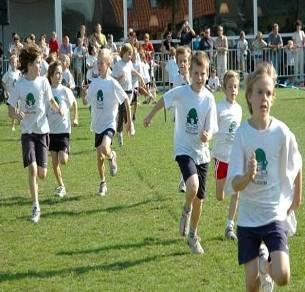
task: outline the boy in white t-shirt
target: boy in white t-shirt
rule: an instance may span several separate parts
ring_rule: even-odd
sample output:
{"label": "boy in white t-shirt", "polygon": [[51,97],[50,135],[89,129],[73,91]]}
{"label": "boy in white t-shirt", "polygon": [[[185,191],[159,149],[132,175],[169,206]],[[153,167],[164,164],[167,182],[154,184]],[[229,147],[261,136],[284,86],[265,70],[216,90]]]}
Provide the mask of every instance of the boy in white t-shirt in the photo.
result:
{"label": "boy in white t-shirt", "polygon": [[75,89],[75,81],[73,76],[69,68],[70,66],[70,57],[67,55],[61,55],[60,59],[61,59],[62,64],[63,68],[62,82],[62,86],[63,85],[71,89],[71,90]]}
{"label": "boy in white t-shirt", "polygon": [[172,107],[175,111],[175,126],[174,145],[175,157],[186,184],[186,197],[179,225],[179,231],[182,236],[188,236],[188,244],[192,252],[198,254],[203,254],[204,252],[197,234],[197,230],[201,213],[202,203],[206,193],[206,183],[208,167],[210,160],[210,155],[208,143],[214,133],[218,131],[217,122],[216,106],[213,95],[205,87],[209,70],[209,58],[204,52],[198,51],[192,56],[191,65],[191,73],[192,85],[180,86],[169,91],[160,99],[152,110],[144,120],[144,126],[146,127],[150,125],[152,119],[157,112],[164,107],[168,109]]}
{"label": "boy in white t-shirt", "polygon": [[[18,61],[18,56],[14,54],[10,56],[9,63],[9,67],[8,71],[4,74],[2,78],[2,82],[5,92],[6,99],[8,99],[17,81],[21,76],[21,74],[20,70],[17,69]],[[15,131],[15,119],[12,119],[12,131]]]}
{"label": "boy in white t-shirt", "polygon": [[[225,94],[225,98],[216,104],[217,112],[218,132],[214,135],[213,142],[212,155],[214,159],[215,165],[216,193],[216,198],[220,201],[224,200],[224,189],[231,150],[233,144],[235,133],[241,122],[242,116],[242,108],[236,101],[239,89],[239,74],[234,71],[230,70],[225,73],[223,81],[223,89]],[[237,208],[238,200],[238,193],[233,193],[231,199],[227,223],[225,231],[225,236],[227,239],[238,240],[234,232],[234,220]]]}
{"label": "boy in white t-shirt", "polygon": [[[20,67],[24,76],[17,81],[14,89],[8,100],[10,117],[21,121],[21,138],[23,159],[24,167],[28,167],[28,176],[29,186],[33,204],[31,221],[36,224],[40,218],[40,208],[38,198],[38,189],[37,176],[42,179],[46,177],[47,173],[48,148],[49,140],[49,127],[46,115],[46,107],[49,103],[53,110],[59,112],[62,116],[63,113],[54,99],[52,93],[48,80],[44,77],[40,77],[41,52],[39,48],[35,46],[29,46],[22,50],[19,56],[21,65]],[[20,111],[17,107],[18,100],[20,103]]]}
{"label": "boy in white t-shirt", "polygon": [[112,150],[111,146],[116,127],[116,119],[118,112],[119,105],[124,104],[125,105],[127,121],[126,126],[127,133],[130,133],[131,129],[131,116],[129,100],[128,96],[117,81],[107,73],[112,61],[111,51],[107,49],[101,49],[98,54],[98,67],[100,75],[91,82],[88,89],[87,95],[82,94],[83,102],[85,104],[89,103],[91,107],[91,128],[95,135],[95,144],[97,155],[97,164],[100,177],[99,195],[104,196],[107,191],[104,162],[107,158],[109,162],[110,174],[113,176],[117,174],[117,161],[116,152]]}
{"label": "boy in white t-shirt", "polygon": [[[294,135],[285,124],[270,115],[270,111],[274,101],[276,74],[274,67],[268,63],[260,63],[255,71],[248,76],[246,86],[246,99],[251,116],[248,120],[242,123],[236,133],[230,158],[226,188],[228,194],[240,192],[239,212],[237,221],[238,255],[239,264],[244,264],[246,287],[247,291],[259,291],[260,284],[262,291],[272,291],[274,282],[281,287],[288,284],[290,277],[290,265],[286,226],[285,221],[289,213],[300,206],[302,195],[302,159]],[[267,261],[270,256],[271,261]]]}
{"label": "boy in white t-shirt", "polygon": [[60,84],[62,77],[62,64],[58,61],[56,61],[50,65],[48,71],[48,79],[51,85],[53,96],[63,113],[63,117],[59,113],[52,110],[52,108],[48,107],[47,115],[50,129],[50,140],[49,151],[51,152],[53,169],[58,185],[55,191],[55,195],[62,197],[66,195],[66,191],[60,167],[60,164],[64,165],[67,164],[70,150],[71,119],[70,116],[70,108],[73,108],[73,126],[78,126],[78,110],[77,103],[72,91],[67,87]]}

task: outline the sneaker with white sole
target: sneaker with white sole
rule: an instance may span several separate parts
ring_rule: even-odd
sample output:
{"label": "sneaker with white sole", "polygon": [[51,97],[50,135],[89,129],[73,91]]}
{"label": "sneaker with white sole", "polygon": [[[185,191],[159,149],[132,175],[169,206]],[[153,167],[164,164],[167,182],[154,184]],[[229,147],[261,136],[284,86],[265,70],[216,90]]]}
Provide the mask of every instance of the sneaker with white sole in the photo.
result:
{"label": "sneaker with white sole", "polygon": [[237,237],[235,233],[234,232],[233,226],[230,225],[226,227],[225,232],[225,238],[229,240],[232,240],[237,241]]}
{"label": "sneaker with white sole", "polygon": [[186,190],[186,186],[183,178],[182,175],[178,186],[179,193],[180,192],[184,192],[185,194]]}
{"label": "sneaker with white sole", "polygon": [[188,212],[185,211],[184,208],[183,209],[180,220],[179,227],[179,232],[181,236],[187,236],[189,233],[190,224],[191,210]]}
{"label": "sneaker with white sole", "polygon": [[111,176],[115,176],[117,173],[118,168],[117,165],[116,152],[114,151],[112,151],[112,158],[108,160],[109,162],[110,174]]}
{"label": "sneaker with white sole", "polygon": [[30,220],[34,223],[38,223],[38,222],[40,218],[40,211],[36,206],[32,208],[32,215]]}
{"label": "sneaker with white sole", "polygon": [[200,254],[200,255],[204,253],[204,250],[201,245],[200,242],[199,238],[196,236],[193,238],[188,238],[188,245],[193,253],[196,254]]}
{"label": "sneaker with white sole", "polygon": [[55,190],[54,194],[57,196],[61,197],[61,198],[65,196],[66,195],[66,191],[64,186],[58,186]]}
{"label": "sneaker with white sole", "polygon": [[101,196],[105,196],[107,191],[107,186],[105,181],[103,182],[101,182],[99,188],[99,192],[97,193]]}
{"label": "sneaker with white sole", "polygon": [[118,132],[117,134],[118,140],[119,145],[122,146],[123,146],[123,133],[122,132]]}
{"label": "sneaker with white sole", "polygon": [[272,292],[273,290],[274,282],[269,274],[267,273],[266,268],[266,264],[268,261],[269,253],[267,248],[265,244],[263,242],[260,246],[259,251],[259,269],[260,287],[260,291],[265,292]]}

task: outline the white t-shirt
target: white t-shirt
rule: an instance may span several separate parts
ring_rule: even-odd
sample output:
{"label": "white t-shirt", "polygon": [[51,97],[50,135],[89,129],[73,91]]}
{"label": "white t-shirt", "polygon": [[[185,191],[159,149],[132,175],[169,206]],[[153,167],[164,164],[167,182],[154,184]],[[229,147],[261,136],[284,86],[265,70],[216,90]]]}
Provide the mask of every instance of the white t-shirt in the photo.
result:
{"label": "white t-shirt", "polygon": [[291,204],[293,199],[293,189],[294,181],[301,167],[302,161],[294,135],[284,123],[274,118],[273,117],[269,128],[265,130],[258,130],[252,127],[248,121],[243,122],[237,131],[234,142],[230,158],[226,188],[226,194],[233,194],[232,181],[235,176],[244,175],[248,169],[247,165],[252,153],[256,152],[257,168],[257,173],[254,179],[244,190],[240,192],[239,211],[237,222],[238,226],[253,227],[262,226],[270,223],[276,220],[282,221],[286,219],[287,211]]}
{"label": "white t-shirt", "polygon": [[91,128],[95,133],[99,134],[108,128],[115,130],[116,128],[116,119],[118,111],[118,106],[124,102],[128,97],[116,79],[108,76],[104,80],[100,77],[93,79],[92,83],[90,83],[88,91],[88,102],[91,107]]}
{"label": "white t-shirt", "polygon": [[169,90],[164,96],[165,109],[173,108],[175,112],[174,152],[174,156],[183,155],[188,155],[193,159],[196,165],[210,162],[210,154],[208,146],[208,143],[203,143],[200,138],[201,134],[203,130],[208,131],[213,134],[218,131],[216,107],[214,97],[205,87],[198,93],[192,90],[191,85],[185,85]]}
{"label": "white t-shirt", "polygon": [[242,110],[241,106],[237,103],[230,103],[225,99],[216,104],[217,112],[218,132],[214,135],[213,140],[212,156],[221,161],[228,163],[233,143],[236,131],[239,126],[241,122],[242,116]]}
{"label": "white t-shirt", "polygon": [[17,81],[15,86],[10,97],[9,96],[8,102],[11,106],[16,107],[18,101],[20,101],[20,110],[24,113],[24,117],[21,123],[21,133],[29,133],[44,134],[49,132],[49,126],[46,115],[46,106],[50,101],[53,96],[50,85],[48,81],[45,77],[40,76],[33,80],[28,80],[24,77],[22,77]]}
{"label": "white t-shirt", "polygon": [[49,65],[46,61],[47,60],[42,59],[41,63],[41,67],[40,76],[42,76],[47,77],[47,76]]}
{"label": "white t-shirt", "polygon": [[150,68],[148,63],[142,62],[141,61],[141,65],[143,74],[143,78],[146,84],[150,82],[151,80],[149,72]]}
{"label": "white t-shirt", "polygon": [[303,30],[299,30],[301,31],[295,31],[292,36],[292,39],[294,43],[297,48],[302,48],[304,47],[304,43],[305,35]]}
{"label": "white t-shirt", "polygon": [[171,58],[173,59],[169,59],[166,64],[165,69],[168,73],[169,78],[169,82],[172,83],[174,82],[174,80],[179,73],[178,72],[179,70],[177,65],[176,60],[175,58]]}
{"label": "white t-shirt", "polygon": [[[131,61],[128,61],[127,63],[122,60],[119,60],[119,61],[115,63],[112,69],[112,76],[121,80],[119,82],[124,90],[125,91],[131,91],[132,89],[132,75],[133,65]],[[121,78],[119,77],[124,76]]]}
{"label": "white t-shirt", "polygon": [[88,57],[86,59],[86,65],[91,68],[88,68],[87,70],[86,77],[89,82],[89,80],[91,81],[92,79],[97,77],[98,75],[97,58],[97,57],[92,55],[88,55]]}
{"label": "white t-shirt", "polygon": [[50,106],[48,106],[47,111],[47,116],[49,124],[50,129],[50,133],[54,134],[67,133],[71,133],[70,109],[74,102],[75,102],[75,98],[73,94],[72,90],[60,84],[57,88],[52,88],[52,92],[55,99],[61,109],[63,109],[64,115],[65,116],[61,116],[59,112],[54,112]]}
{"label": "white t-shirt", "polygon": [[179,73],[175,76],[175,77],[173,81],[173,88],[178,87],[176,86],[187,85],[191,83],[187,80],[186,80],[184,76]]}
{"label": "white t-shirt", "polygon": [[75,84],[74,78],[69,69],[67,68],[63,71],[62,78],[62,85],[69,87],[70,89],[74,89],[76,85]]}
{"label": "white t-shirt", "polygon": [[208,85],[211,89],[212,91],[216,91],[220,86],[220,81],[218,77],[218,76],[213,77],[215,78],[211,77],[208,80]]}
{"label": "white t-shirt", "polygon": [[10,95],[17,81],[21,76],[21,72],[17,69],[14,71],[12,71],[9,67],[9,70],[3,75],[2,80],[2,81],[5,85],[7,91],[9,95]]}

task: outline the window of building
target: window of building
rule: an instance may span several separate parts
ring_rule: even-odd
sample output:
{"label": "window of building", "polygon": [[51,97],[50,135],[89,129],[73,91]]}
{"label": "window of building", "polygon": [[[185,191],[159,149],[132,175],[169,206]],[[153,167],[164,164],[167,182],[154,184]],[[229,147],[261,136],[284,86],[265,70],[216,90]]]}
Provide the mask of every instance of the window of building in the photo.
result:
{"label": "window of building", "polygon": [[134,7],[134,5],[133,0],[127,0],[127,9],[133,9]]}
{"label": "window of building", "polygon": [[158,0],[150,0],[151,7],[154,8],[159,7],[159,5]]}
{"label": "window of building", "polygon": [[272,23],[278,23],[280,33],[291,33],[295,31],[294,23],[298,19],[304,20],[305,14],[305,10],[301,8],[305,7],[305,0],[301,0],[289,1],[289,5],[287,0],[257,0],[258,9],[257,7],[258,21],[258,30],[265,34],[269,33],[272,29]]}

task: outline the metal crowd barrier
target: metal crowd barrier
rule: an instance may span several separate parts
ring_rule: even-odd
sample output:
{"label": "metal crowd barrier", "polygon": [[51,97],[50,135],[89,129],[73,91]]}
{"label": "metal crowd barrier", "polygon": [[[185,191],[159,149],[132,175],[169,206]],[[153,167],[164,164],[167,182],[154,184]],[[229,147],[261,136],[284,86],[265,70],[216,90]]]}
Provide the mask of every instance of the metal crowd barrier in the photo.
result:
{"label": "metal crowd barrier", "polygon": [[[277,71],[279,83],[289,83],[300,86],[304,85],[304,54],[305,56],[304,48],[289,50],[286,47],[274,50],[269,48],[264,48],[260,54],[251,50],[247,50],[244,54],[240,54],[237,49],[229,49],[226,55],[226,66],[225,70],[234,70],[239,72],[242,79],[247,74],[253,72],[258,63],[263,61],[267,61],[272,63]],[[166,62],[169,60],[169,53],[155,52],[154,57],[155,65],[153,75],[156,85],[159,89],[166,90],[169,88],[168,79],[168,75],[165,69]],[[82,60],[78,60],[74,57],[72,57],[70,68],[75,80],[76,88],[81,87],[86,81],[86,56]],[[210,67],[214,67],[218,70],[221,64],[217,63],[219,59],[215,50],[211,58],[211,63]],[[9,63],[8,59],[1,60],[0,66],[1,78],[8,69]]]}

